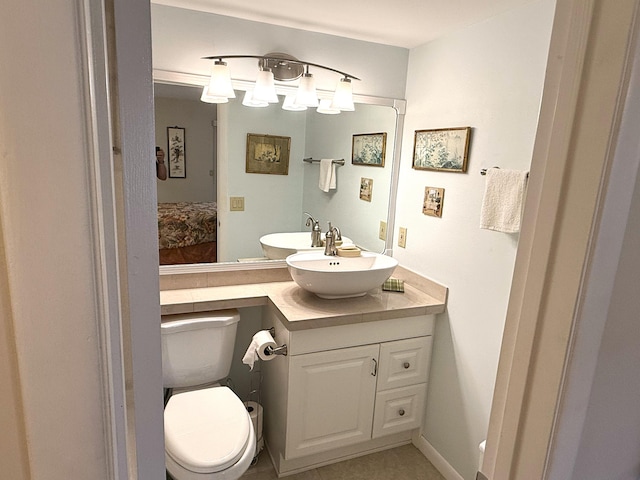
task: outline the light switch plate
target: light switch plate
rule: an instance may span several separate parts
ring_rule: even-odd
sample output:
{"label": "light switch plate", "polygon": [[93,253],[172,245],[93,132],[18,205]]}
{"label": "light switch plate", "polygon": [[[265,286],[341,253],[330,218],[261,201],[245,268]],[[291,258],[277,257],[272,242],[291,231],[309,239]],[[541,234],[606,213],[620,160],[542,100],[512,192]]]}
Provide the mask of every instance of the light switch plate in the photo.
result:
{"label": "light switch plate", "polygon": [[244,211],[244,197],[230,197],[230,211]]}
{"label": "light switch plate", "polygon": [[399,230],[398,242],[398,246],[403,247],[401,248],[406,248],[407,229],[404,227],[400,227]]}
{"label": "light switch plate", "polygon": [[386,240],[387,226],[386,222],[382,221],[380,221],[379,230],[379,239],[382,240]]}

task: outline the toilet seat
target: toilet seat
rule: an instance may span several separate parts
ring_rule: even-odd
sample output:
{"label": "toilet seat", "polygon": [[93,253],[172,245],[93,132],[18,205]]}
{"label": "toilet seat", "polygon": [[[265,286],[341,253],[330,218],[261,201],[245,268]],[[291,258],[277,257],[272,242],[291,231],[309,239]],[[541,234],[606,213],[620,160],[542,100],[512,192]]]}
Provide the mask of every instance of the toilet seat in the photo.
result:
{"label": "toilet seat", "polygon": [[188,471],[200,474],[209,474],[222,471],[229,468],[238,462],[246,452],[253,428],[250,417],[243,403],[228,387],[215,387],[177,394],[171,397],[164,412],[166,454],[176,463]]}

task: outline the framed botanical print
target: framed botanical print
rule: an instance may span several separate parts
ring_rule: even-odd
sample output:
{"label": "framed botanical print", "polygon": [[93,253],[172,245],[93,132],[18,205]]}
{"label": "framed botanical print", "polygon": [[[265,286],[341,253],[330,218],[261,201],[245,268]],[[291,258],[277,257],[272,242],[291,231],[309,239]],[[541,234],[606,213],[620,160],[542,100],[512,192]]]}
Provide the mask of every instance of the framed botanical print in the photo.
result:
{"label": "framed botanical print", "polygon": [[291,137],[277,136],[262,134],[258,134],[248,133],[247,138],[246,161],[246,173],[256,173],[267,174],[288,175]]}
{"label": "framed botanical print", "polygon": [[429,130],[421,130],[415,131],[413,157],[413,168],[420,170],[434,170],[463,173],[467,171],[468,153],[471,127],[460,127],[458,128],[448,128]]}

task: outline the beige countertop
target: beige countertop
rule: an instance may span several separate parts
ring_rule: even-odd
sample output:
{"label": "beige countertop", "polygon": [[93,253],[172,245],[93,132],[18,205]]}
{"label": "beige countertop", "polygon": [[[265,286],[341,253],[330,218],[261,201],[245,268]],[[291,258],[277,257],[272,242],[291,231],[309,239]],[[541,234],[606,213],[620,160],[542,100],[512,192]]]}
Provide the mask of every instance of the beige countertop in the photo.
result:
{"label": "beige countertop", "polygon": [[384,291],[380,288],[372,290],[363,296],[343,299],[322,299],[300,287],[292,281],[277,281],[261,283],[186,288],[160,291],[160,297],[162,315],[258,306],[272,307],[289,330],[297,330],[413,316],[435,314],[444,312],[447,298],[447,288],[407,270],[397,268],[393,277],[405,279],[405,289],[404,293]]}

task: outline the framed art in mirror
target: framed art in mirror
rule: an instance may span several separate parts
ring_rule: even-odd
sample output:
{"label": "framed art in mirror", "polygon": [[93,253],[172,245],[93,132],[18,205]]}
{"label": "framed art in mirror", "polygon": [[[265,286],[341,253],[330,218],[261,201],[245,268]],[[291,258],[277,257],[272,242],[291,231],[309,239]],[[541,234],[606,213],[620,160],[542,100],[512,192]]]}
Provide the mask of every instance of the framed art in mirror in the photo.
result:
{"label": "framed art in mirror", "polygon": [[385,159],[387,133],[374,133],[372,134],[354,134],[352,142],[352,165],[366,165],[371,166],[384,167]]}
{"label": "framed art in mirror", "polygon": [[360,186],[360,191],[359,195],[360,199],[366,201],[371,202],[372,198],[373,180],[374,179],[361,177]]}
{"label": "framed art in mirror", "polygon": [[291,137],[278,136],[248,133],[247,136],[246,159],[246,173],[256,173],[267,174],[288,175]]}
{"label": "framed art in mirror", "polygon": [[415,130],[413,158],[413,168],[420,170],[433,170],[463,173],[467,171],[469,139],[470,140],[471,127],[458,127],[428,130]]}
{"label": "framed art in mirror", "polygon": [[185,129],[180,127],[167,127],[168,148],[169,156],[169,178],[186,178],[186,157],[185,134]]}

